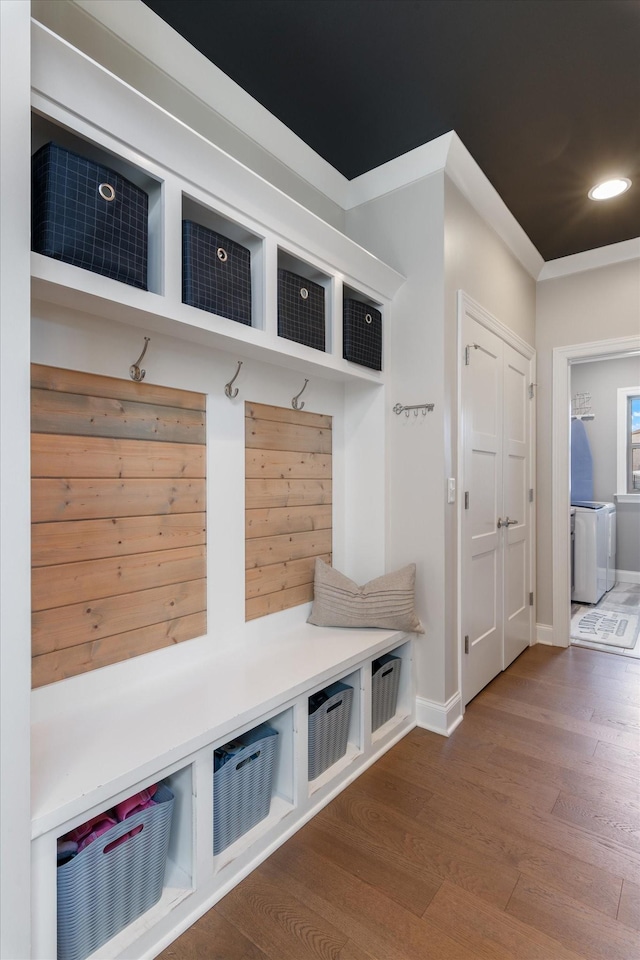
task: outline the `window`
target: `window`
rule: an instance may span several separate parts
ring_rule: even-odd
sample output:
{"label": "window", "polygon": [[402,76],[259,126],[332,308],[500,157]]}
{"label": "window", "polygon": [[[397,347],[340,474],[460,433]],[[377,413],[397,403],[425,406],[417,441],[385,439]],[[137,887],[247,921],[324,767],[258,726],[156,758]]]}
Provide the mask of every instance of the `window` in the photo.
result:
{"label": "window", "polygon": [[640,498],[640,386],[618,389],[617,419],[618,429],[617,451],[618,455],[617,474],[617,499],[626,498],[633,499]]}

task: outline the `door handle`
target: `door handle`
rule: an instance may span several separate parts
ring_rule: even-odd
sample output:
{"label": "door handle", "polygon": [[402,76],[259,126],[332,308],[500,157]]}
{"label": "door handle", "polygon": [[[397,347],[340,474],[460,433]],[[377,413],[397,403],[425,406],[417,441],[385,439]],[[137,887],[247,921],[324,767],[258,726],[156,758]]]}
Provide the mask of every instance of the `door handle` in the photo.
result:
{"label": "door handle", "polygon": [[520,522],[517,520],[511,520],[508,516],[503,520],[502,518],[498,518],[497,523],[497,528],[499,529],[503,527],[510,527],[511,525],[515,525]]}

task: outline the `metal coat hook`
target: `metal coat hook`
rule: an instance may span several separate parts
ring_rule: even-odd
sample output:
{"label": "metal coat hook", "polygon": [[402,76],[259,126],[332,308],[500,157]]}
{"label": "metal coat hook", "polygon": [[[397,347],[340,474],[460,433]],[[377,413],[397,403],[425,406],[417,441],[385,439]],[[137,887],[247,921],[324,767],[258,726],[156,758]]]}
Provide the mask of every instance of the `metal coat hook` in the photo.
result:
{"label": "metal coat hook", "polygon": [[145,370],[140,368],[140,365],[145,355],[148,345],[150,341],[150,337],[145,336],[144,338],[145,342],[144,347],[137,361],[130,366],[129,373],[131,379],[137,382],[141,382],[144,378],[146,374]]}
{"label": "metal coat hook", "polygon": [[303,387],[297,395],[292,398],[291,404],[293,409],[298,410],[302,410],[304,407],[304,402],[299,403],[299,399],[302,394],[306,388],[309,381],[310,380],[306,379],[305,380]]}
{"label": "metal coat hook", "polygon": [[233,385],[239,374],[243,363],[242,361],[238,361],[238,364],[236,372],[232,379],[226,384],[224,390],[225,394],[229,399],[233,399],[237,396],[239,391],[238,388],[232,389]]}

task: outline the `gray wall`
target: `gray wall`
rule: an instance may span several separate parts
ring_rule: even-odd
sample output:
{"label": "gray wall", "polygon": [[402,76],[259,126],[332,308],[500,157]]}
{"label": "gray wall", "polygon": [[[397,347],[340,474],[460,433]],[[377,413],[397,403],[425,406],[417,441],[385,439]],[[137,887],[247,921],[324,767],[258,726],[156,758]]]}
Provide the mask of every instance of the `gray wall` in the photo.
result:
{"label": "gray wall", "polygon": [[[640,385],[640,356],[583,363],[576,363],[571,366],[571,394],[591,393],[594,421],[585,421],[585,428],[590,442],[594,467],[594,500],[613,501],[617,482],[617,390],[621,387],[631,387]],[[616,565],[618,570],[640,571],[640,503],[617,503],[617,554]]]}

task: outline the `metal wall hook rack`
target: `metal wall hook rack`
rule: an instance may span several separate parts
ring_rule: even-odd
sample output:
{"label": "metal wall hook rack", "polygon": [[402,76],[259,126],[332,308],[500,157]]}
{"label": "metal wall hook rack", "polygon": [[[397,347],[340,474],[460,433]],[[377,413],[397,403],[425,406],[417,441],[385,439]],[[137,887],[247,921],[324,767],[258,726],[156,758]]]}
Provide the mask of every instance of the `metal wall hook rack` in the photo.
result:
{"label": "metal wall hook rack", "polygon": [[137,382],[141,382],[144,378],[146,374],[146,370],[140,368],[140,365],[146,353],[148,345],[150,341],[150,337],[144,336],[145,343],[143,349],[137,361],[130,366],[129,373],[131,379]]}
{"label": "metal wall hook rack", "polygon": [[304,407],[304,402],[299,402],[300,397],[306,388],[309,381],[306,378],[304,384],[301,390],[297,395],[292,398],[291,404],[293,409],[298,410],[302,410]]}
{"label": "metal wall hook rack", "polygon": [[418,417],[418,411],[422,410],[423,415],[426,416],[427,412],[432,412],[434,408],[434,403],[428,403],[412,405],[403,405],[398,402],[393,408],[393,412],[399,415],[404,411],[406,416],[409,417],[411,409],[414,411],[414,416]]}
{"label": "metal wall hook rack", "polygon": [[232,389],[233,385],[239,374],[243,363],[242,361],[238,361],[238,364],[236,372],[232,379],[225,385],[224,390],[225,394],[229,399],[233,399],[237,396],[239,391],[238,388]]}

